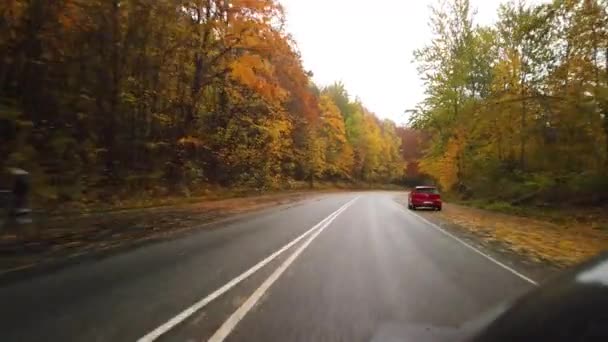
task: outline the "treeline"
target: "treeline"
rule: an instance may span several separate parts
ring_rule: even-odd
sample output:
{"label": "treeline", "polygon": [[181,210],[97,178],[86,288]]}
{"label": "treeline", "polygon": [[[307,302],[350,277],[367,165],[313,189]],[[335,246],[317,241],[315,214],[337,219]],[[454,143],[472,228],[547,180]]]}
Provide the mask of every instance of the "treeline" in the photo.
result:
{"label": "treeline", "polygon": [[608,0],[556,0],[551,3],[530,5],[522,1],[505,3],[499,7],[497,24],[490,26],[475,25],[468,0],[454,0],[434,9],[430,24],[434,30],[434,41],[415,53],[420,73],[426,82],[426,98],[412,113],[411,124],[432,136],[420,167],[422,171],[433,176],[445,190],[453,190],[467,197],[475,196],[509,201],[516,204],[528,201],[597,203],[608,199]]}
{"label": "treeline", "polygon": [[36,195],[54,202],[131,195],[146,192],[156,194],[188,192],[211,186],[264,189],[290,187],[297,183],[312,184],[318,180],[352,182],[390,182],[400,178],[403,168],[395,123],[379,120],[359,102],[351,100],[340,83],[319,90],[311,81],[311,73],[304,70],[294,42],[284,29],[285,17],[280,4],[272,0],[185,0],[2,0],[0,4],[0,167],[17,166],[31,171]]}

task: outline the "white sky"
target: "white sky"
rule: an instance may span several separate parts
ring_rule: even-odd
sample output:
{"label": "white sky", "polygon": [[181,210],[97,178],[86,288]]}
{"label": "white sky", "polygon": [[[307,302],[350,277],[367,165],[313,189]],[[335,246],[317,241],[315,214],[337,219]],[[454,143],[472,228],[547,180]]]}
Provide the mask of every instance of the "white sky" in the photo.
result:
{"label": "white sky", "polygon": [[[360,97],[365,106],[382,118],[389,118],[398,123],[405,123],[407,119],[404,110],[413,108],[423,97],[423,85],[412,62],[414,50],[427,44],[431,38],[431,32],[428,26],[430,11],[428,6],[437,2],[431,0],[280,0],[287,12],[288,30],[295,38],[301,51],[305,68],[314,72],[314,81],[320,86],[327,85],[339,80],[343,81],[350,95]],[[496,21],[498,5],[505,0],[471,0],[471,7],[477,10],[476,23],[489,24]]]}

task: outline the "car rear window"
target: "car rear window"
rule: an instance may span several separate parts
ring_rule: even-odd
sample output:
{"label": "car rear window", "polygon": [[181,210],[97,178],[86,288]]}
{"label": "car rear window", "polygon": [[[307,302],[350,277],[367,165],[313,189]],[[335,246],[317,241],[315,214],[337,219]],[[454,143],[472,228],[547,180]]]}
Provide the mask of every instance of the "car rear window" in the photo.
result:
{"label": "car rear window", "polygon": [[429,187],[425,187],[427,188],[416,188],[415,192],[422,193],[437,194],[439,193],[437,189],[435,188]]}

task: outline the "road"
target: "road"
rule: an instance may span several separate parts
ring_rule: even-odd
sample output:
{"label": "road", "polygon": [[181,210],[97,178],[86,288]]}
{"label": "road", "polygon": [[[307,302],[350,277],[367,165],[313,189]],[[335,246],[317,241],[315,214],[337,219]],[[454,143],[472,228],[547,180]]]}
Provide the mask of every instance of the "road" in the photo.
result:
{"label": "road", "polygon": [[203,230],[181,238],[146,246],[99,260],[85,262],[47,274],[5,285],[0,290],[0,340],[6,341],[197,341],[210,339],[214,341],[381,341],[398,340],[406,326],[455,327],[532,288],[532,284],[448,235],[393,200],[397,193],[363,192],[319,196],[290,207],[279,207],[248,215],[236,221],[217,224],[217,229]]}

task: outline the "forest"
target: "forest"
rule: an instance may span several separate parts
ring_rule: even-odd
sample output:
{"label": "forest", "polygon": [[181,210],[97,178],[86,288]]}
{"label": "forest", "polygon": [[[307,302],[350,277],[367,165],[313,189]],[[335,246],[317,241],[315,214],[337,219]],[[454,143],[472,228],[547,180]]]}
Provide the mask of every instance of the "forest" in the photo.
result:
{"label": "forest", "polygon": [[513,204],[574,202],[582,204],[605,203],[608,198],[608,0],[557,0],[541,4],[512,1],[501,4],[495,24],[481,26],[475,22],[475,11],[467,0],[441,0],[432,9],[430,23],[434,38],[414,53],[414,61],[425,84],[425,99],[409,112],[410,122],[407,128],[377,117],[359,100],[349,95],[342,83],[314,85],[313,71],[305,70],[296,43],[285,28],[286,16],[278,0],[155,0],[5,0],[0,3],[0,169],[17,166],[30,172],[35,199],[41,203],[100,201],[136,196],[192,195],[208,189],[238,189],[271,190],[309,188],[325,183],[353,186],[393,183],[411,185],[429,181],[462,198],[486,198]]}
{"label": "forest", "polygon": [[415,52],[414,60],[425,83],[426,95],[424,101],[411,111],[411,126],[424,133],[424,153],[417,162],[421,172],[433,177],[444,191],[452,191],[462,198],[484,198],[513,204],[572,204],[591,205],[605,203],[608,199],[608,0],[562,0],[532,5],[522,1],[505,2],[499,7],[497,23],[483,26],[475,23],[475,14],[468,0],[451,0],[434,7],[430,23],[434,36],[431,42]]}
{"label": "forest", "polygon": [[315,186],[316,182],[343,182],[348,185],[399,182],[405,172],[398,129],[393,122],[379,119],[358,100],[350,97],[342,83],[318,86],[312,82],[312,72],[304,69],[296,43],[285,29],[285,14],[279,2],[272,0],[55,0],[2,0],[0,7],[0,168],[17,167],[30,171],[34,196],[41,203],[60,203],[72,201],[104,201],[138,195],[161,196],[170,194],[189,195],[210,187],[267,190]]}

